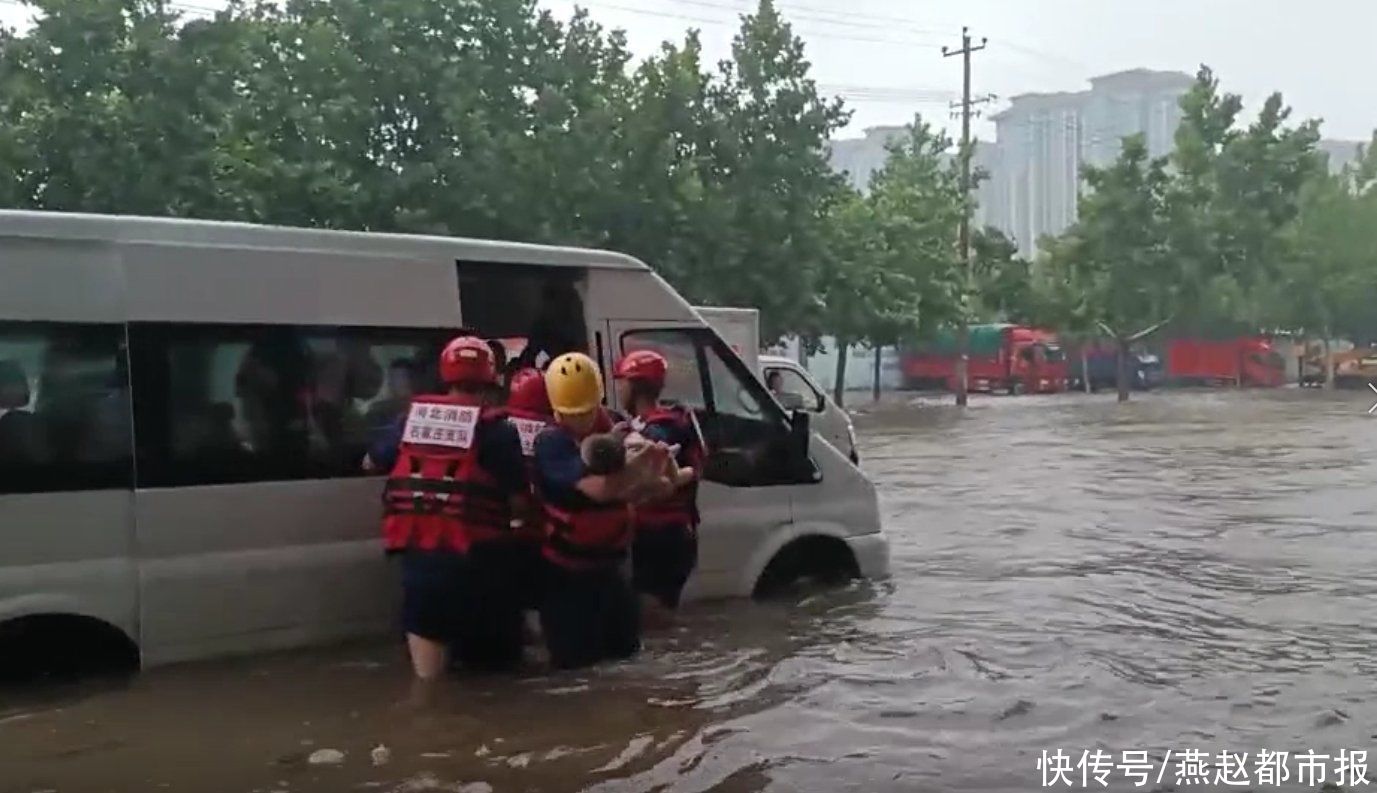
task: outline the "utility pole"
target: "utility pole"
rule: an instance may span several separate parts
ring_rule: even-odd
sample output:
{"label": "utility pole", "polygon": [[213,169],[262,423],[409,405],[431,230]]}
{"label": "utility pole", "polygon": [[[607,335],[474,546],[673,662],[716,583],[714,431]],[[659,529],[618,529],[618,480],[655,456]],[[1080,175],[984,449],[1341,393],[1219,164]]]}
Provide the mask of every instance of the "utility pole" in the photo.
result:
{"label": "utility pole", "polygon": [[962,122],[962,132],[960,153],[962,176],[962,212],[959,236],[959,244],[963,265],[960,313],[957,337],[956,404],[964,408],[968,403],[969,320],[972,285],[972,266],[970,244],[971,143],[970,138],[970,124],[973,105],[990,99],[971,100],[971,55],[986,48],[988,39],[982,38],[980,45],[973,45],[968,28],[963,26],[961,49],[951,50],[944,46],[942,52],[944,57],[963,56],[963,89],[960,107]]}

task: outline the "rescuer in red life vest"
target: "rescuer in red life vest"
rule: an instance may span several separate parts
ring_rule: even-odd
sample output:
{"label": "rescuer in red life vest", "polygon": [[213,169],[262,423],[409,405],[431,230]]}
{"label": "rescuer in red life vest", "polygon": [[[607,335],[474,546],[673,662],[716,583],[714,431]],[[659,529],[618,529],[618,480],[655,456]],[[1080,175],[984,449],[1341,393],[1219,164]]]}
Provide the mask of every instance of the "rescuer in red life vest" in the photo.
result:
{"label": "rescuer in red life vest", "polygon": [[651,446],[628,455],[627,467],[622,472],[604,476],[588,474],[578,444],[592,433],[611,430],[611,421],[602,406],[602,381],[597,365],[585,354],[571,353],[557,357],[547,368],[545,382],[556,423],[539,434],[534,443],[535,484],[546,515],[546,536],[542,551],[548,564],[546,589],[539,613],[552,664],[558,668],[578,668],[603,660],[632,657],[640,648],[639,609],[622,569],[632,540],[631,502],[648,494],[635,492],[633,484],[645,469],[664,465],[666,451]]}
{"label": "rescuer in red life vest", "polygon": [[[414,396],[402,421],[396,458],[384,491],[384,536],[387,552],[402,554],[403,620],[414,670],[421,679],[433,679],[447,667],[448,646],[454,645],[464,666],[490,671],[514,667],[521,660],[522,626],[521,582],[513,577],[513,519],[526,516],[530,508],[529,485],[518,433],[503,411],[484,406],[484,398],[497,378],[490,345],[473,336],[460,336],[446,346],[439,360],[440,378],[450,388],[446,394]],[[365,469],[386,458],[386,446],[365,460]]]}
{"label": "rescuer in red life vest", "polygon": [[[535,482],[534,449],[536,437],[555,421],[547,394],[543,372],[533,368],[523,368],[513,373],[508,387],[507,410],[511,422],[518,430],[528,476]],[[529,523],[517,532],[517,539],[521,542],[519,580],[526,583],[524,606],[529,609],[538,609],[544,578],[544,565],[541,554],[541,545],[544,539],[543,511],[536,509]]]}
{"label": "rescuer in red life vest", "polygon": [[649,440],[678,447],[676,461],[683,474],[680,485],[665,498],[637,506],[634,544],[632,549],[633,587],[642,599],[643,612],[667,618],[679,605],[681,593],[697,562],[697,527],[699,523],[697,504],[698,473],[702,467],[703,450],[696,422],[690,409],[661,402],[669,365],[662,355],[650,350],[636,350],[619,359],[614,372],[618,401],[631,415],[630,425]]}

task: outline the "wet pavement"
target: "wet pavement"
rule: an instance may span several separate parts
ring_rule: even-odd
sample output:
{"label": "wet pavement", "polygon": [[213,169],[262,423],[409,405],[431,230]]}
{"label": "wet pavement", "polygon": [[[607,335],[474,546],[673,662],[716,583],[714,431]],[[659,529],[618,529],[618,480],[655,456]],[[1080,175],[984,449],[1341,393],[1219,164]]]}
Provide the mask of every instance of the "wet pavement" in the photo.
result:
{"label": "wet pavement", "polygon": [[1248,778],[1256,789],[1258,750],[1290,751],[1288,789],[1313,790],[1336,779],[1336,756],[1324,780],[1303,776],[1294,754],[1377,749],[1377,502],[1377,422],[1364,395],[1285,391],[1149,394],[1121,407],[1108,395],[976,399],[965,414],[948,407],[886,405],[857,419],[864,465],[878,482],[892,546],[894,579],[775,603],[694,606],[674,633],[652,639],[642,659],[587,674],[456,680],[425,703],[412,697],[400,647],[371,645],[153,671],[122,687],[48,693],[0,692],[0,791],[601,791],[789,791],[1032,790],[1044,782],[1043,752],[1065,751],[1080,789],[1082,751],[1104,750],[1116,765],[1127,751],[1146,751],[1155,765],[1141,788],[1118,768],[1106,779],[1111,789],[1169,790],[1184,751],[1247,753]]}

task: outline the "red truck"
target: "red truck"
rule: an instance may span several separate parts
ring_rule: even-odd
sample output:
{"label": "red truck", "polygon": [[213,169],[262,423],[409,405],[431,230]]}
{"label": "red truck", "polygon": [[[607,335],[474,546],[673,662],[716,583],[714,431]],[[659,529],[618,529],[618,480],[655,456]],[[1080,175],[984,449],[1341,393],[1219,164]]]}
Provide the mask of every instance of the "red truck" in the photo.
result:
{"label": "red truck", "polygon": [[[1066,390],[1068,367],[1066,357],[1053,332],[1008,324],[971,326],[969,335],[968,390],[984,392],[1005,391],[1011,394],[1024,393],[1053,393]],[[944,332],[933,341],[901,351],[901,367],[906,387],[912,389],[935,388],[956,389],[956,347],[954,333]]]}
{"label": "red truck", "polygon": [[1264,387],[1278,387],[1286,382],[1285,362],[1267,337],[1244,337],[1225,341],[1210,341],[1194,339],[1175,339],[1168,343],[1166,375],[1168,380],[1182,384],[1215,385],[1225,384]]}

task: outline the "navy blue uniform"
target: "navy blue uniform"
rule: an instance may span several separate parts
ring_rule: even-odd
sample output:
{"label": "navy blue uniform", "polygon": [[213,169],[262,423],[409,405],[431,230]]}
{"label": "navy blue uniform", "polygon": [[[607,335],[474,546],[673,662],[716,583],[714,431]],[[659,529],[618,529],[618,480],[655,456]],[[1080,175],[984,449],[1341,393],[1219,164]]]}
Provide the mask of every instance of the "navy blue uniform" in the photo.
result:
{"label": "navy blue uniform", "polygon": [[[436,641],[452,643],[455,659],[467,668],[483,671],[507,670],[520,663],[522,650],[523,609],[539,567],[529,550],[524,554],[516,541],[500,540],[473,543],[466,555],[446,550],[408,550],[402,555],[403,625],[406,632]],[[495,479],[500,490],[508,497],[529,493],[529,481],[517,429],[507,420],[486,420],[479,423],[475,436],[479,466]],[[405,424],[404,417],[383,432],[368,453],[375,464],[389,468],[395,463]]]}
{"label": "navy blue uniform", "polygon": [[[540,610],[541,622],[552,664],[557,668],[568,669],[588,666],[601,660],[629,658],[641,649],[638,605],[620,564],[610,563],[583,568],[575,568],[551,562],[547,567],[545,593]],[[574,512],[600,506],[577,489],[577,484],[587,475],[578,444],[566,429],[551,426],[536,438],[534,449],[536,488],[544,502],[559,509]]]}

